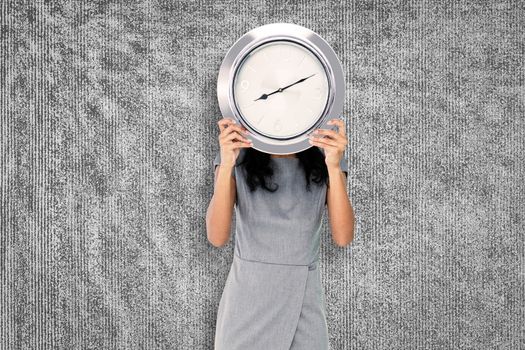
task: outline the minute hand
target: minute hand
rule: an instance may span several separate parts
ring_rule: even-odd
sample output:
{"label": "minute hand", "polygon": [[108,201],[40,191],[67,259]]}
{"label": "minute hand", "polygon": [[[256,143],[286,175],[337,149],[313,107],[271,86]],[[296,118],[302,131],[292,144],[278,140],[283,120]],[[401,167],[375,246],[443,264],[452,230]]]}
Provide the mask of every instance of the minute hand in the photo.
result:
{"label": "minute hand", "polygon": [[280,93],[281,92],[290,87],[299,83],[303,82],[314,75],[315,75],[315,73],[307,77],[301,79],[285,87],[280,89]]}

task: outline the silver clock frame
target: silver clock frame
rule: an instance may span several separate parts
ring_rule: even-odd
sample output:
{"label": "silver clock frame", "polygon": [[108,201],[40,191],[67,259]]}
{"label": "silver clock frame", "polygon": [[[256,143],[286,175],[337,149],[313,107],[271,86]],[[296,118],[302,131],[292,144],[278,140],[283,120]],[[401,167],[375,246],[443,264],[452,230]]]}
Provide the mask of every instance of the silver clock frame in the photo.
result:
{"label": "silver clock frame", "polygon": [[[250,133],[249,137],[253,142],[252,147],[260,151],[273,154],[286,154],[300,152],[311,147],[308,136],[314,129],[321,128],[334,130],[338,127],[327,124],[330,119],[338,117],[342,114],[345,94],[344,92],[345,84],[342,66],[336,54],[329,44],[320,36],[312,30],[299,25],[288,23],[275,23],[265,25],[252,29],[239,38],[229,50],[224,58],[220,67],[217,83],[217,95],[220,109],[224,118],[231,118],[248,129]],[[269,42],[287,40],[306,47],[319,59],[328,76],[328,99],[322,115],[312,126],[295,136],[288,138],[278,138],[263,134],[252,128],[249,122],[245,120],[237,108],[234,100],[233,89],[236,74],[244,59],[254,50],[258,47]]]}

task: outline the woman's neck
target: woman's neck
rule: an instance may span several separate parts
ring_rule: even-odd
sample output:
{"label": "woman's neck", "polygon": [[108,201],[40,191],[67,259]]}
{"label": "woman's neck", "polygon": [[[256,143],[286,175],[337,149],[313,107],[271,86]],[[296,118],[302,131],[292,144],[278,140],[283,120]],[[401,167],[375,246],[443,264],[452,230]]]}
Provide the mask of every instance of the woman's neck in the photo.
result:
{"label": "woman's neck", "polygon": [[294,153],[289,153],[291,154],[287,154],[281,155],[271,154],[271,157],[274,158],[296,158],[296,154]]}

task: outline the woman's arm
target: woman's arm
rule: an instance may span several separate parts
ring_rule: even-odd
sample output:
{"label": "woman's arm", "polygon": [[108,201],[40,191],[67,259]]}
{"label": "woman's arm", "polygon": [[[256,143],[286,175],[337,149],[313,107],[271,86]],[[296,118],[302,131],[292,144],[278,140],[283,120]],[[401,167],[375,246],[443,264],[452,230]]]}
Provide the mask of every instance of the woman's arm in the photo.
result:
{"label": "woman's arm", "polygon": [[326,202],[328,209],[328,214],[333,241],[339,246],[343,247],[351,243],[354,237],[354,216],[353,209],[347,194],[346,185],[346,174],[341,168],[341,164],[347,164],[343,155],[347,144],[347,138],[345,132],[345,126],[343,120],[335,118],[327,123],[338,126],[338,131],[323,129],[317,129],[313,136],[310,137],[310,144],[323,148],[325,155],[325,162],[328,170],[329,178],[329,185],[327,189],[327,195]]}
{"label": "woman's arm", "polygon": [[233,210],[236,199],[236,182],[234,174],[234,167],[241,148],[251,147],[249,140],[242,135],[247,130],[230,119],[224,118],[217,122],[221,131],[219,136],[220,152],[214,162],[215,166],[214,177],[214,192],[206,213],[206,227],[208,240],[213,246],[218,247],[225,245],[229,241],[230,235]]}
{"label": "woman's arm", "polygon": [[347,193],[346,186],[346,176],[339,166],[328,168],[329,178],[329,186],[327,190],[327,204],[329,221],[333,240],[339,246],[343,247],[351,243],[354,237],[354,225],[355,219],[352,206]]}
{"label": "woman's arm", "polygon": [[214,193],[209,204],[206,215],[206,219],[207,237],[209,242],[216,247],[220,247],[224,245],[229,241],[231,228],[231,224],[236,195],[236,186],[235,179],[232,175],[233,167],[229,165],[220,165],[215,167],[214,184]]}

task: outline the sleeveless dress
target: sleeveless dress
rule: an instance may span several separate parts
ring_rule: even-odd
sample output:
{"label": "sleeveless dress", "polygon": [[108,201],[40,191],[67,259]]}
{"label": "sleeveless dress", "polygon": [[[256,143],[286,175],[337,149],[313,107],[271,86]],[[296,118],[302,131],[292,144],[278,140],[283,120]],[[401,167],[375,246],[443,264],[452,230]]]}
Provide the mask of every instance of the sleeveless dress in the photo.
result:
{"label": "sleeveless dress", "polygon": [[[241,149],[232,173],[236,180],[237,197],[235,206],[236,222],[234,256],[218,307],[215,335],[215,350],[307,350],[327,350],[329,346],[324,293],[318,266],[322,217],[325,206],[327,187],[310,181],[311,192],[306,191],[304,174],[298,158],[270,158],[274,165],[274,174],[272,180],[280,186],[273,194],[259,187],[251,193],[245,181],[244,169],[239,164],[247,149]],[[346,157],[341,162],[341,170],[347,171]],[[220,164],[220,151],[214,160],[214,167]],[[275,186],[270,182],[269,187]]]}

